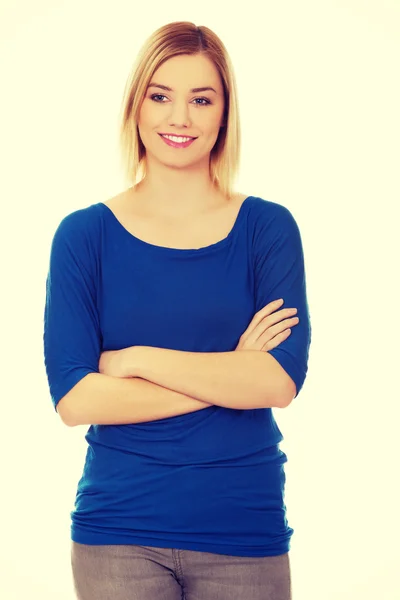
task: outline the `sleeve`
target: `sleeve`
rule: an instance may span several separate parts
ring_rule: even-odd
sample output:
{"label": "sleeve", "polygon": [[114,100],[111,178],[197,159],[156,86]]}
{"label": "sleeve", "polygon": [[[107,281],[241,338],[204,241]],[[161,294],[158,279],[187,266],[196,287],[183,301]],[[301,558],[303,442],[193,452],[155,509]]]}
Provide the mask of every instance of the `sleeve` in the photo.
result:
{"label": "sleeve", "polygon": [[98,367],[101,352],[102,342],[98,312],[96,304],[96,265],[92,242],[85,226],[85,214],[82,210],[70,214],[61,221],[54,235],[51,245],[49,267],[46,282],[46,296],[44,312],[44,327],[43,334],[44,362],[51,396],[56,412],[58,402],[88,373],[99,372]]}
{"label": "sleeve", "polygon": [[296,221],[291,212],[285,206],[275,203],[269,203],[269,209],[265,212],[271,217],[258,219],[259,227],[257,232],[256,241],[255,283],[256,303],[256,313],[269,303],[280,298],[285,300],[279,310],[286,308],[297,308],[298,323],[291,328],[291,334],[276,347],[268,351],[279,363],[293,381],[296,387],[296,398],[304,383],[308,368],[309,349],[311,342],[311,324],[306,289],[306,278],[303,249],[300,231]]}

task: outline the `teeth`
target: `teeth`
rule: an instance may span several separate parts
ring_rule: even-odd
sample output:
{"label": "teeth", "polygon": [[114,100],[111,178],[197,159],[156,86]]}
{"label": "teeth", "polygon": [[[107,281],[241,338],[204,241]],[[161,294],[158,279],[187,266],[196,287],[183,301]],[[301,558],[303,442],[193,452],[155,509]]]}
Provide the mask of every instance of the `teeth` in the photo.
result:
{"label": "teeth", "polygon": [[161,136],[164,137],[178,143],[182,143],[188,141],[193,138],[185,138],[173,136],[165,135]]}

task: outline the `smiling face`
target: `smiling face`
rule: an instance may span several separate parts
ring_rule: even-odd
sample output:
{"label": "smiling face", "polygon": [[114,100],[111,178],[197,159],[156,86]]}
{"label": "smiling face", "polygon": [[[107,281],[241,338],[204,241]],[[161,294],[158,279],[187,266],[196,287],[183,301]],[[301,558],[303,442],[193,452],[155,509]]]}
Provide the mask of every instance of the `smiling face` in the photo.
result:
{"label": "smiling face", "polygon": [[[153,158],[165,164],[184,166],[186,164],[209,163],[209,155],[216,142],[223,120],[225,102],[223,88],[218,71],[212,61],[203,55],[180,55],[169,59],[156,70],[152,77],[140,109],[138,124],[139,135],[146,149],[147,158]],[[162,133],[180,136],[195,137],[195,141],[185,146],[175,147],[166,143],[160,135]]]}

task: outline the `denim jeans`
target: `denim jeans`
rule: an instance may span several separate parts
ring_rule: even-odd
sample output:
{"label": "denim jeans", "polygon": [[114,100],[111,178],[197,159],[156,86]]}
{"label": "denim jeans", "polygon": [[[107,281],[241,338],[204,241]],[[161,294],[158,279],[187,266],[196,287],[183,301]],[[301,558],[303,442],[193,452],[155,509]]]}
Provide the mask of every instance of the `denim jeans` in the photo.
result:
{"label": "denim jeans", "polygon": [[240,557],[188,550],[159,548],[139,545],[86,545],[72,541],[71,560],[74,585],[78,600],[291,600],[291,581],[289,553],[276,556],[260,557]]}

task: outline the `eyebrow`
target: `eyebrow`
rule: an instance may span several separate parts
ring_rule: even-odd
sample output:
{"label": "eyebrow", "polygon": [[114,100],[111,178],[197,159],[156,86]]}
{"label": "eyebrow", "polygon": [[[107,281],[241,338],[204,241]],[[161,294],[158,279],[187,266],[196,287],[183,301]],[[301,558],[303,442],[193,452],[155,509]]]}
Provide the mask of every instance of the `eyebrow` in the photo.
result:
{"label": "eyebrow", "polygon": [[[200,87],[198,88],[194,88],[189,91],[192,93],[196,93],[206,91],[212,91],[216,93],[217,93],[215,89],[211,87]],[[168,91],[172,92],[173,91],[170,87],[160,84],[153,82],[151,82],[148,87],[155,87]]]}

